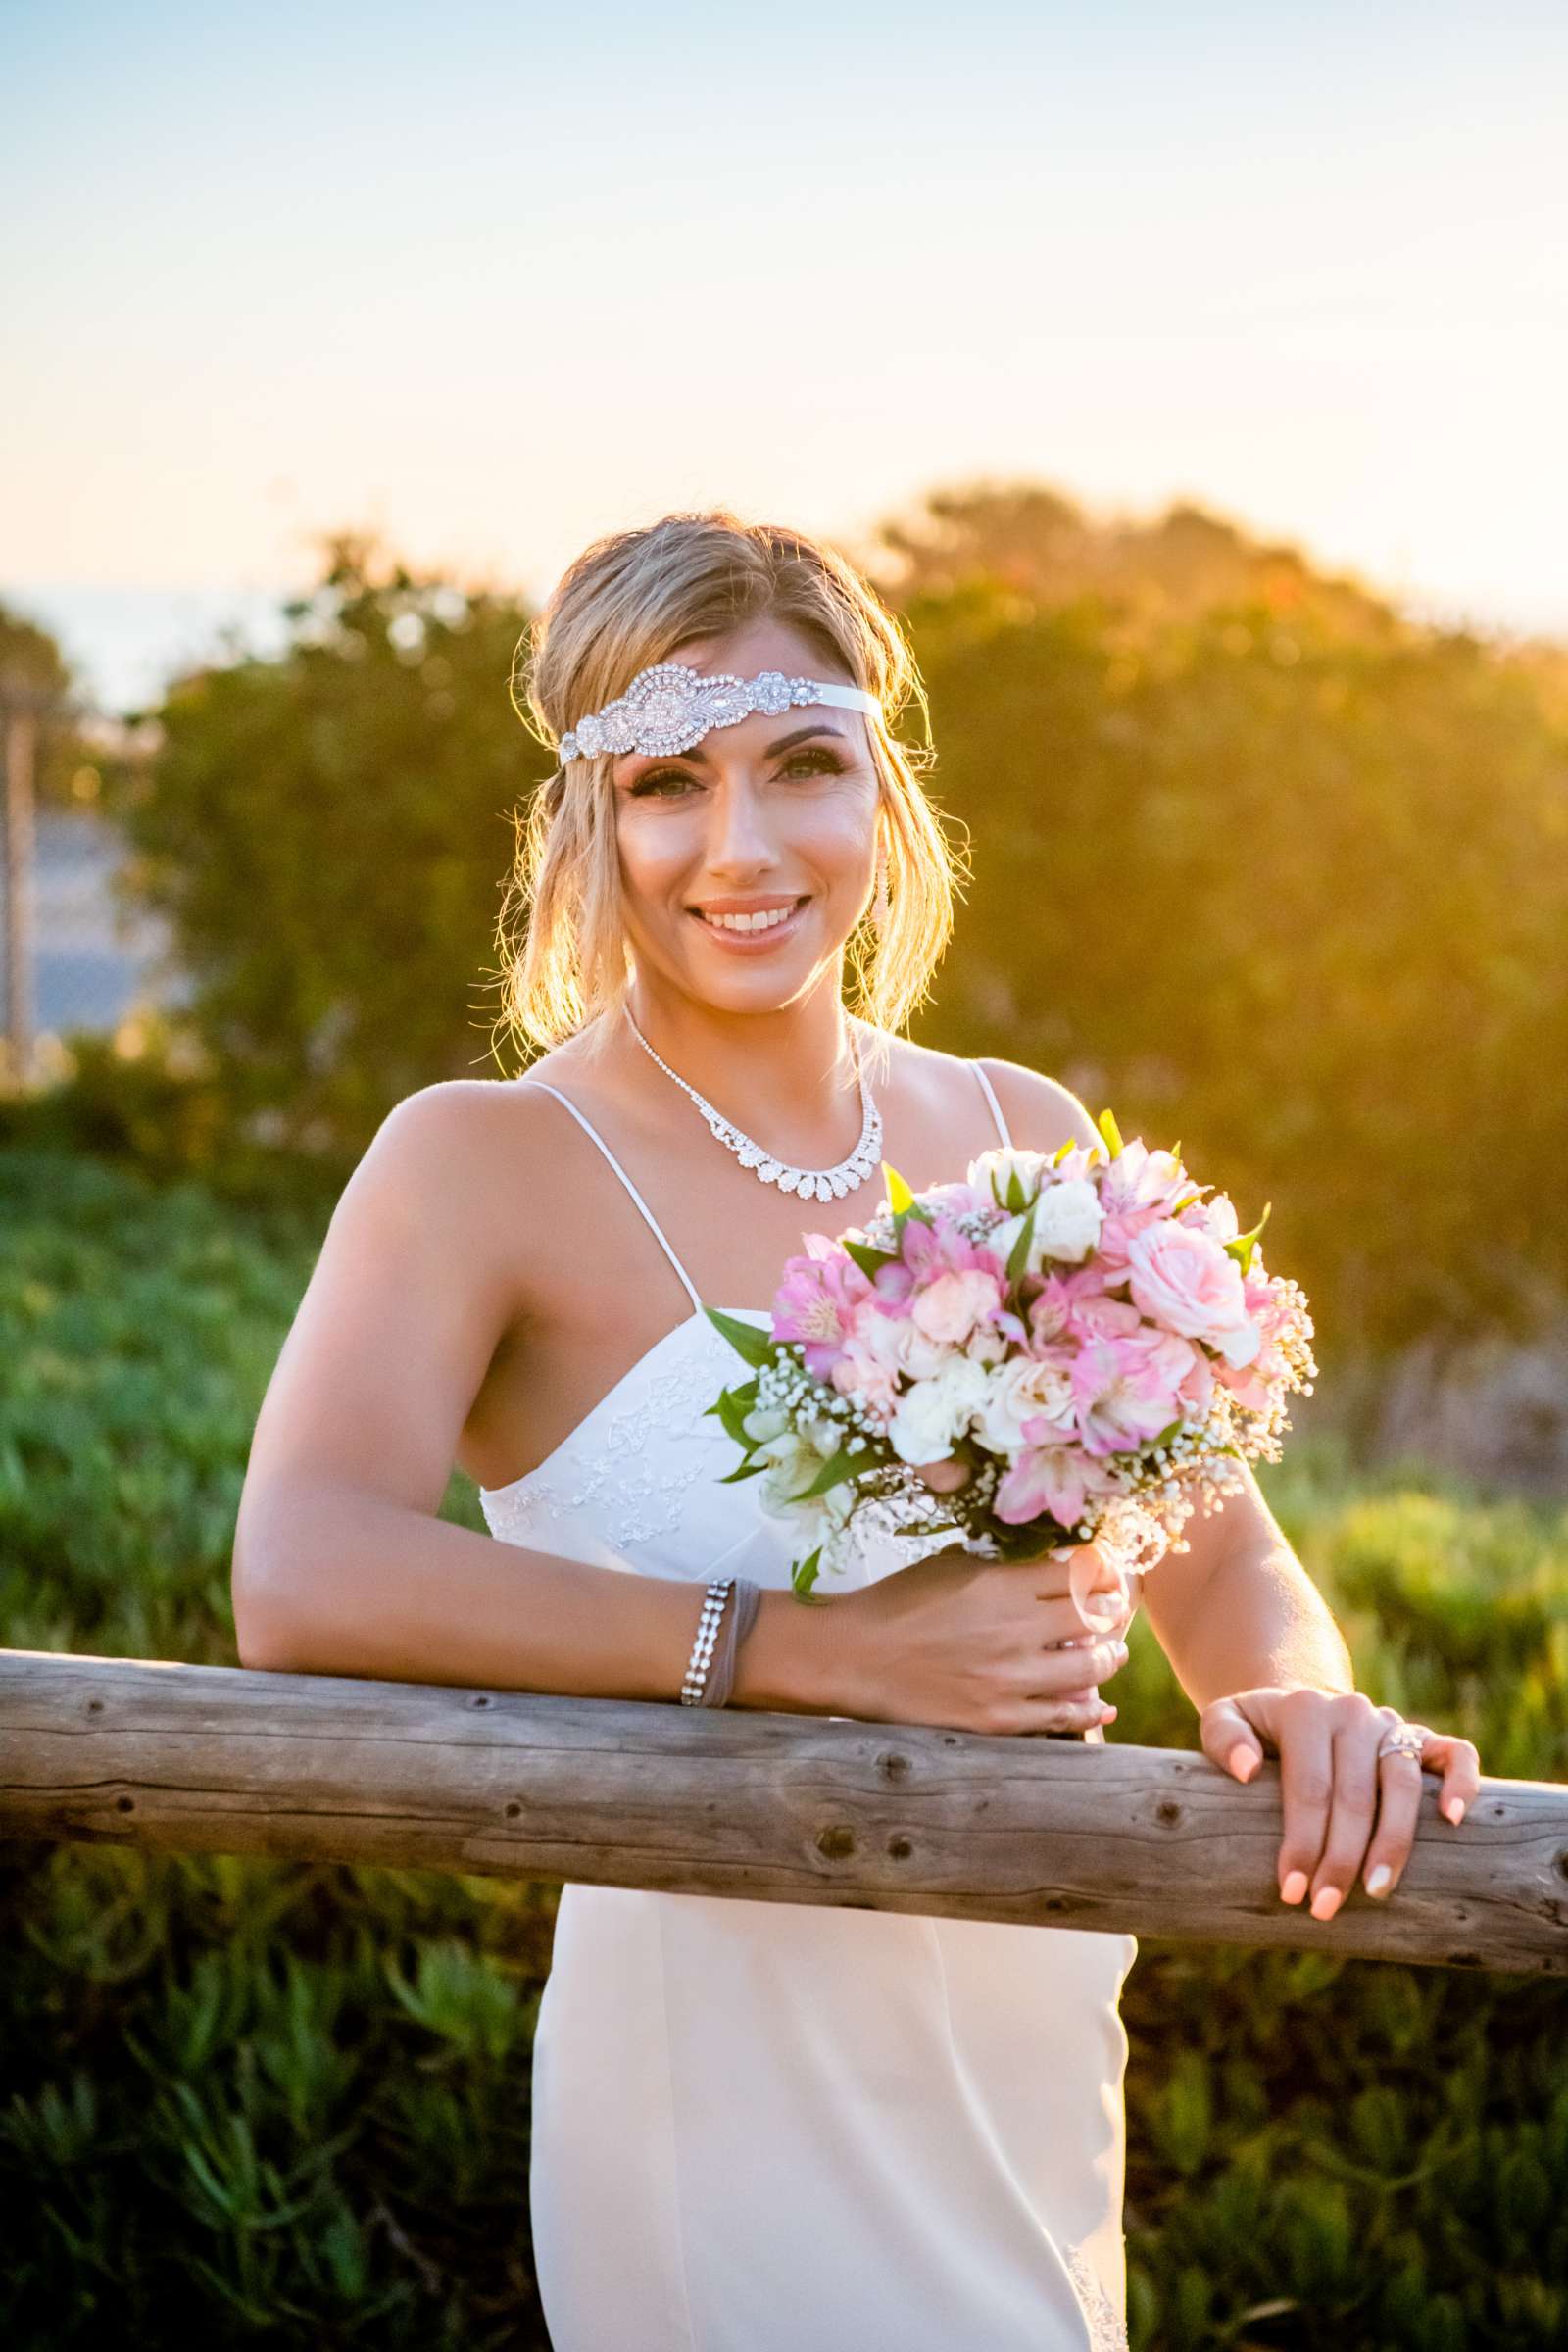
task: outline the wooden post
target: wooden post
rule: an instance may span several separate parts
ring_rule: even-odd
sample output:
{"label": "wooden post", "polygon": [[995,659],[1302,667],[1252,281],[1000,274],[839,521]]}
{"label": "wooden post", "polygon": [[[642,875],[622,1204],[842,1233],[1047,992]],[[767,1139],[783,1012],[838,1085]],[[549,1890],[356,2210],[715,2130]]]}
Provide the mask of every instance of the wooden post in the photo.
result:
{"label": "wooden post", "polygon": [[32,885],[34,862],[34,765],[37,726],[35,697],[7,692],[1,702],[5,776],[3,857],[6,1035],[12,1078],[20,1090],[30,1082],[33,1061],[32,945]]}
{"label": "wooden post", "polygon": [[1436,1813],[1437,1779],[1426,1775],[1416,1845],[1394,1896],[1375,1900],[1356,1887],[1328,1924],[1279,1901],[1274,1867],[1283,1827],[1277,1763],[1243,1788],[1198,1752],[1001,1738],[838,1719],[0,1649],[0,1837],[111,1842],[635,1886],[670,1892],[830,1905],[1336,1953],[1434,1966],[1552,1974],[1568,1972],[1568,1788],[1489,1778],[1470,1816],[1457,1830]]}

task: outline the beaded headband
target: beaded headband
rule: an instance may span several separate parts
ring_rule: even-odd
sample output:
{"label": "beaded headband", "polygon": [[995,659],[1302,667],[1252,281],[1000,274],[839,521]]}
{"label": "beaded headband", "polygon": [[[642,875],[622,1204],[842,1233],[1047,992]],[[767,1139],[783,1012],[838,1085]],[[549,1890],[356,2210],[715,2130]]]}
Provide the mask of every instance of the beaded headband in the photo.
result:
{"label": "beaded headband", "polygon": [[776,715],[794,705],[827,704],[875,715],[881,707],[877,698],[863,689],[767,670],[748,680],[726,672],[707,677],[681,663],[662,662],[643,669],[620,696],[596,712],[580,717],[561,741],[558,756],[563,765],[576,758],[596,756],[605,752],[669,756],[689,749],[711,728],[736,724],[755,710]]}

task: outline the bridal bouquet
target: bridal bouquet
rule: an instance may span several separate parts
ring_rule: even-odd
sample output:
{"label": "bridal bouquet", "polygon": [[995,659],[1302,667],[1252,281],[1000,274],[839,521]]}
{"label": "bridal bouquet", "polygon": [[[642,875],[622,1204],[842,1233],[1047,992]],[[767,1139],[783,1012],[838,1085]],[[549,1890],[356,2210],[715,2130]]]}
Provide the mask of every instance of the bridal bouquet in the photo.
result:
{"label": "bridal bouquet", "polygon": [[963,1548],[998,1559],[1094,1542],[1127,1574],[1154,1564],[1200,1506],[1206,1515],[1244,1483],[1235,1464],[1279,1457],[1290,1393],[1312,1393],[1312,1322],[1299,1285],[1265,1272],[1258,1241],[1270,1210],[1244,1236],[1230,1199],[1191,1180],[1175,1152],[1123,1142],[1108,1109],[1097,1122],[1103,1142],[1065,1145],[1054,1155],[994,1148],[969,1163],[964,1179],[915,1195],[886,1162],[887,1206],[863,1228],[807,1236],[807,1253],[787,1260],[766,1332],[711,1307],[705,1310],[754,1371],[708,1407],[745,1453],[723,1484],[761,1476],[764,1508],[797,1524],[806,1553],[792,1564],[793,1589],[804,1599],[823,1567],[840,1571],[853,1524],[865,1512],[900,1533],[955,1532]]}

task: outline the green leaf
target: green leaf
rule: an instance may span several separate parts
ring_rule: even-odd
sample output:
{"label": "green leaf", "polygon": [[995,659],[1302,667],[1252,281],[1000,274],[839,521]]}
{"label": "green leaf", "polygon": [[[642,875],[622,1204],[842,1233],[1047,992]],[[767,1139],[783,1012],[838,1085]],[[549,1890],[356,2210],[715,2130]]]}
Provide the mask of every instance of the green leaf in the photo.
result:
{"label": "green leaf", "polygon": [[1245,1274],[1250,1270],[1252,1254],[1258,1240],[1268,1220],[1272,1203],[1268,1202],[1256,1226],[1248,1234],[1239,1236],[1223,1245],[1226,1253],[1236,1258]]}
{"label": "green leaf", "polygon": [[1015,1285],[1025,1272],[1039,1199],[1039,1195],[1030,1202],[1024,1222],[1010,1250],[1006,1265],[1006,1278],[1009,1285]]}
{"label": "green leaf", "polygon": [[1020,1213],[1029,1202],[1029,1197],[1020,1174],[1015,1168],[1010,1168],[1008,1175],[1006,1198],[1004,1204],[1011,1215]]}
{"label": "green leaf", "polygon": [[821,1549],[820,1544],[804,1560],[794,1565],[792,1569],[792,1586],[798,1595],[807,1596],[817,1578]]}
{"label": "green leaf", "polygon": [[868,1244],[845,1241],[843,1245],[846,1252],[865,1275],[873,1279],[882,1266],[898,1262],[898,1252],[879,1250]]}
{"label": "green leaf", "polygon": [[749,1364],[759,1368],[775,1361],[776,1344],[767,1332],[710,1306],[705,1306],[703,1311]]}
{"label": "green leaf", "polygon": [[733,1471],[714,1481],[720,1484],[732,1484],[765,1474],[766,1464],[755,1462],[744,1462]]}
{"label": "green leaf", "polygon": [[728,1436],[749,1451],[756,1442],[745,1432],[744,1421],[749,1407],[741,1403],[737,1396],[726,1389],[721,1395],[715,1405],[707,1409],[717,1413]]}
{"label": "green leaf", "polygon": [[1120,1155],[1123,1146],[1118,1127],[1111,1110],[1107,1107],[1101,1112],[1097,1124],[1107,1145],[1111,1161]]}
{"label": "green leaf", "polygon": [[842,1447],[822,1468],[814,1480],[796,1499],[808,1499],[817,1496],[843,1481],[870,1467],[863,1450],[858,1456]]}

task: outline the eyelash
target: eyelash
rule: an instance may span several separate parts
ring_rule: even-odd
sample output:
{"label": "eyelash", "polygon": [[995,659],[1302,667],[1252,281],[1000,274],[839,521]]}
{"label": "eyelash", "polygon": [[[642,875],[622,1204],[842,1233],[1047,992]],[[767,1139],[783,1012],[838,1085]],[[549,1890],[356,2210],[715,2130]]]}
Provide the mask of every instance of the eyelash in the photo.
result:
{"label": "eyelash", "polygon": [[[683,771],[665,769],[653,771],[638,781],[629,791],[628,797],[674,797],[654,789],[665,781],[690,782],[691,778]],[[838,774],[843,772],[843,764],[838,756],[824,749],[798,753],[785,762],[784,772],[804,761],[816,762],[821,772]]]}

